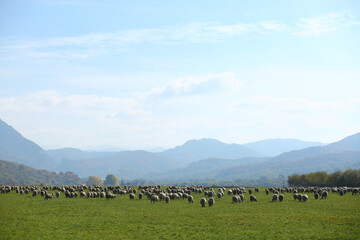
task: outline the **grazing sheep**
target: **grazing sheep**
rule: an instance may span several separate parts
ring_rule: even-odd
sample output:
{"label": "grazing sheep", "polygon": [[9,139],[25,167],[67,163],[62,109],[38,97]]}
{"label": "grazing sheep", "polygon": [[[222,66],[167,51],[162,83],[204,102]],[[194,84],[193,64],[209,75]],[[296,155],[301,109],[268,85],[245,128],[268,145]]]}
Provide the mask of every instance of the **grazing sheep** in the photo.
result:
{"label": "grazing sheep", "polygon": [[192,195],[188,195],[188,197],[187,198],[189,203],[194,203],[194,199]]}
{"label": "grazing sheep", "polygon": [[33,192],[32,196],[35,197],[37,196],[37,191],[36,190],[34,191]]}
{"label": "grazing sheep", "polygon": [[251,194],[253,193],[253,189],[249,189],[248,191],[250,195]]}
{"label": "grazing sheep", "polygon": [[234,192],[231,190],[232,189],[228,190],[228,195],[230,195]]}
{"label": "grazing sheep", "polygon": [[242,202],[243,200],[244,202],[244,198],[245,198],[243,194],[239,194],[239,196]]}
{"label": "grazing sheep", "polygon": [[296,200],[298,199],[298,195],[300,194],[294,193],[293,195],[293,199]]}
{"label": "grazing sheep", "polygon": [[215,201],[215,200],[212,196],[211,199],[210,197],[208,201],[209,207],[212,207],[214,205]]}
{"label": "grazing sheep", "polygon": [[324,199],[326,199],[328,195],[328,192],[327,191],[323,191],[321,194],[322,199],[326,198]]}
{"label": "grazing sheep", "polygon": [[308,195],[304,194],[303,196],[302,194],[302,201],[305,202],[308,200]]}
{"label": "grazing sheep", "polygon": [[265,189],[266,196],[267,195],[270,193],[269,189]]}
{"label": "grazing sheep", "polygon": [[201,198],[200,201],[201,206],[204,207],[206,206],[207,200],[205,198]]}
{"label": "grazing sheep", "polygon": [[282,202],[284,198],[284,196],[285,195],[281,194],[279,196],[279,201]]}
{"label": "grazing sheep", "polygon": [[170,197],[169,196],[165,196],[164,199],[166,203],[169,203],[170,201]]}
{"label": "grazing sheep", "polygon": [[51,199],[52,199],[53,195],[53,193],[51,194],[46,194],[44,199],[46,200]]}
{"label": "grazing sheep", "polygon": [[139,200],[141,200],[143,196],[143,193],[140,192],[138,198],[139,196]]}
{"label": "grazing sheep", "polygon": [[59,198],[60,196],[60,192],[58,192],[60,191],[56,192],[56,197]]}
{"label": "grazing sheep", "polygon": [[272,200],[273,202],[278,200],[278,196],[279,195],[275,194],[272,196]]}
{"label": "grazing sheep", "polygon": [[217,195],[217,196],[219,199],[223,197],[223,193],[221,192],[220,191]]}
{"label": "grazing sheep", "polygon": [[339,193],[340,196],[343,196],[344,195],[344,191],[342,189]]}
{"label": "grazing sheep", "polygon": [[101,192],[100,194],[100,198],[105,198],[106,197],[106,193],[105,192]]}
{"label": "grazing sheep", "polygon": [[129,196],[130,200],[134,200],[135,198],[135,194],[134,193],[130,193]]}
{"label": "grazing sheep", "polygon": [[242,201],[241,200],[240,196],[236,195],[235,194],[232,198],[232,202],[234,203],[238,203]]}
{"label": "grazing sheep", "polygon": [[250,198],[250,202],[254,202],[253,201],[257,202],[258,201],[256,197],[253,195],[251,195]]}
{"label": "grazing sheep", "polygon": [[319,194],[317,193],[314,194],[315,199],[318,199],[319,198]]}
{"label": "grazing sheep", "polygon": [[151,196],[151,201],[152,203],[155,202],[159,201],[159,197],[158,196],[154,194],[154,195]]}

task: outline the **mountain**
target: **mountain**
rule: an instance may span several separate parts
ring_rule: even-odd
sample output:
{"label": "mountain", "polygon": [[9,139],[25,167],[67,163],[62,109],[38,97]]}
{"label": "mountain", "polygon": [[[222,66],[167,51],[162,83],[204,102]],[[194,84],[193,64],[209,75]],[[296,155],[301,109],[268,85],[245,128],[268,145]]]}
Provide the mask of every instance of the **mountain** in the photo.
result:
{"label": "mountain", "polygon": [[94,158],[99,158],[107,156],[112,155],[115,153],[113,152],[93,152],[83,151],[79,149],[73,148],[60,148],[62,149],[58,149],[46,150],[47,154],[51,157],[53,161],[59,164],[64,160],[76,160]]}
{"label": "mountain", "polygon": [[261,177],[276,178],[280,175],[287,176],[294,173],[307,173],[311,171],[328,171],[343,170],[347,168],[360,168],[360,132],[337,142],[322,146],[311,147],[299,150],[290,151],[271,158],[257,157],[244,158],[235,160],[221,159],[206,159],[191,163],[185,167],[157,174],[157,179],[176,180],[216,179],[222,180],[245,179],[256,179]]}
{"label": "mountain", "polygon": [[58,166],[57,170],[62,171],[72,171],[83,177],[94,175],[100,177],[104,177],[108,174],[111,173],[120,178],[132,179],[141,178],[150,172],[155,173],[168,170],[179,167],[179,164],[175,160],[164,157],[157,154],[139,150],[137,151],[124,151],[116,153],[107,154],[106,156],[76,159],[68,159],[64,158]]}
{"label": "mountain", "polygon": [[312,156],[297,160],[282,162],[277,162],[272,159],[264,162],[238,166],[219,171],[213,179],[235,179],[240,178],[247,179],[263,177],[271,178],[275,178],[280,175],[287,176],[296,173],[307,173],[321,171],[333,172],[337,170],[344,170],[350,168],[360,168],[360,152],[343,152],[339,153],[332,153]]}
{"label": "mountain", "polygon": [[250,157],[246,158],[238,159],[231,160],[227,159],[211,158],[202,160],[195,162],[190,163],[185,167],[171,170],[153,175],[155,174],[149,174],[144,178],[155,180],[169,180],[167,179],[176,180],[181,180],[185,179],[190,180],[200,180],[206,179],[213,178],[217,175],[219,171],[229,168],[244,164],[258,163],[264,161],[269,158],[263,158]]}
{"label": "mountain", "polygon": [[262,155],[255,151],[242,146],[237,144],[226,144],[214,139],[201,139],[199,140],[191,140],[182,145],[159,153],[162,156],[169,158],[175,159],[181,162],[184,166],[189,163],[204,159],[211,158],[236,159],[247,157],[261,157]]}
{"label": "mountain", "polygon": [[0,160],[0,184],[9,185],[17,185],[21,184],[30,185],[38,185],[42,184],[49,185],[78,185],[83,183],[79,177],[75,174],[71,172],[61,173],[57,174],[46,170],[39,170],[20,164],[8,161]]}
{"label": "mountain", "polygon": [[318,142],[311,142],[303,141],[295,139],[268,139],[266,140],[265,140],[243,144],[242,146],[252,149],[266,156],[276,156],[286,152],[290,152],[290,151],[302,149],[314,146],[321,146],[325,145],[325,144]]}
{"label": "mountain", "polygon": [[276,161],[280,162],[299,159],[308,157],[313,156],[332,153],[336,153],[348,151],[360,151],[360,133],[359,133],[352,135],[345,138],[337,142],[332,143],[324,146],[311,147],[299,150],[292,151],[287,153],[284,153],[272,159],[272,161]]}
{"label": "mountain", "polygon": [[2,159],[26,165],[34,168],[51,170],[55,169],[55,164],[52,160],[50,156],[39,146],[33,142],[25,138],[17,131],[6,123],[0,119],[0,159]]}

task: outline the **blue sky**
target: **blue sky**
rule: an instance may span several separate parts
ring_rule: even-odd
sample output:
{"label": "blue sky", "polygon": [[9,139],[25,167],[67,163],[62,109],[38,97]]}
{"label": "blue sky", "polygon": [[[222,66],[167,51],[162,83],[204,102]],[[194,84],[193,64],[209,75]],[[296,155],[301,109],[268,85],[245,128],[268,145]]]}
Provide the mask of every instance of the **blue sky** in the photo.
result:
{"label": "blue sky", "polygon": [[159,147],[173,147],[190,139],[215,138],[228,143],[243,143],[270,138],[291,138],[327,142],[335,141],[360,131],[360,5],[359,1],[246,1],[180,1],[176,2],[164,1],[18,1],[2,0],[0,6],[0,118],[16,128],[26,137],[46,148],[67,147],[111,146],[132,149]]}

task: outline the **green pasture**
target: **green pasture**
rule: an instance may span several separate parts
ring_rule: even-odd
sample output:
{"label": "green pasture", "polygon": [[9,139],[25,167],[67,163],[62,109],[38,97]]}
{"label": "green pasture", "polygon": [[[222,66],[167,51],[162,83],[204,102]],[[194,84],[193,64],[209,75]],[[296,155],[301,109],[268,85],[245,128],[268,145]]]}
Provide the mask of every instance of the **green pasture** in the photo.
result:
{"label": "green pasture", "polygon": [[0,239],[360,239],[360,195],[352,196],[351,192],[341,196],[330,192],[326,200],[316,200],[310,192],[308,202],[294,201],[291,193],[284,193],[285,197],[284,202],[271,202],[271,194],[267,195],[262,187],[259,193],[254,193],[259,202],[249,202],[249,193],[245,194],[245,202],[232,204],[232,195],[226,195],[221,199],[215,198],[215,203],[213,207],[202,208],[199,203],[200,199],[205,194],[193,194],[195,202],[190,204],[185,200],[173,200],[168,204],[161,202],[152,203],[145,197],[141,200],[137,200],[130,200],[129,195],[119,196],[115,199],[66,198],[63,192],[59,199],[44,200],[42,196],[21,195],[14,192],[0,195]]}

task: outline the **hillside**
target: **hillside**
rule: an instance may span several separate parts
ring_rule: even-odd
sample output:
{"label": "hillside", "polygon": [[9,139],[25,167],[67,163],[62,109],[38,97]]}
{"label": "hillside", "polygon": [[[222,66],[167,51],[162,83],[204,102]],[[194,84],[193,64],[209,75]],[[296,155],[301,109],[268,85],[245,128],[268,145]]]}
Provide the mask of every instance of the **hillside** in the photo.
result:
{"label": "hillside", "polygon": [[316,146],[321,146],[325,145],[325,144],[317,142],[313,142],[303,141],[295,139],[267,139],[265,140],[243,144],[242,146],[252,149],[266,156],[273,157],[279,155],[283,153],[306,148]]}
{"label": "hillside", "polygon": [[124,151],[116,153],[112,153],[103,157],[72,160],[70,159],[64,159],[58,166],[57,170],[62,171],[73,171],[82,177],[86,177],[92,175],[103,177],[110,173],[122,178],[132,179],[141,178],[145,175],[151,172],[155,172],[166,171],[180,166],[176,161],[160,156],[157,154],[139,150],[137,151]]}
{"label": "hillside", "polygon": [[178,160],[185,166],[190,163],[193,162],[209,158],[237,159],[245,157],[261,157],[262,155],[255,151],[242,146],[237,144],[226,144],[214,139],[201,139],[199,140],[190,140],[180,146],[164,151],[159,154],[165,157],[174,159]]}
{"label": "hillside", "polygon": [[359,133],[352,135],[345,138],[337,142],[332,143],[324,146],[311,147],[299,150],[292,151],[287,153],[284,153],[272,159],[273,162],[277,162],[290,161],[308,157],[313,156],[332,153],[336,153],[350,151],[360,151],[360,133]]}
{"label": "hillside", "polygon": [[241,178],[245,179],[250,178],[261,178],[259,177],[275,178],[280,175],[287,176],[296,173],[306,173],[318,171],[323,171],[332,172],[338,170],[344,170],[350,168],[360,168],[360,152],[343,152],[339,153],[334,153],[312,156],[297,160],[282,162],[277,162],[272,159],[264,162],[254,164],[242,165],[219,171],[214,178],[217,179],[234,179]]}
{"label": "hillside", "polygon": [[235,159],[235,160],[212,158],[206,159],[191,163],[187,166],[183,168],[175,169],[169,171],[156,174],[150,174],[146,176],[146,179],[165,180],[171,179],[172,180],[185,180],[183,179],[192,180],[196,180],[214,178],[219,171],[229,168],[244,164],[258,163],[264,161],[269,158],[262,158],[248,157],[250,158]]}
{"label": "hillside", "polygon": [[20,164],[8,161],[0,160],[0,184],[11,185],[17,185],[21,184],[32,185],[38,185],[42,184],[49,185],[78,185],[83,183],[79,177],[75,174],[71,172],[62,173],[56,174],[55,172],[51,172],[46,170],[39,170]]}
{"label": "hillside", "polygon": [[0,120],[0,159],[2,159],[26,165],[34,168],[51,170],[55,170],[55,164],[52,160],[50,156],[39,146],[33,142],[25,138],[17,131],[12,127],[5,123],[4,121]]}
{"label": "hillside", "polygon": [[99,158],[114,154],[114,152],[95,152],[83,151],[79,149],[73,148],[60,148],[62,149],[58,149],[46,150],[47,154],[51,157],[53,161],[59,164],[64,160],[76,160],[94,158]]}

